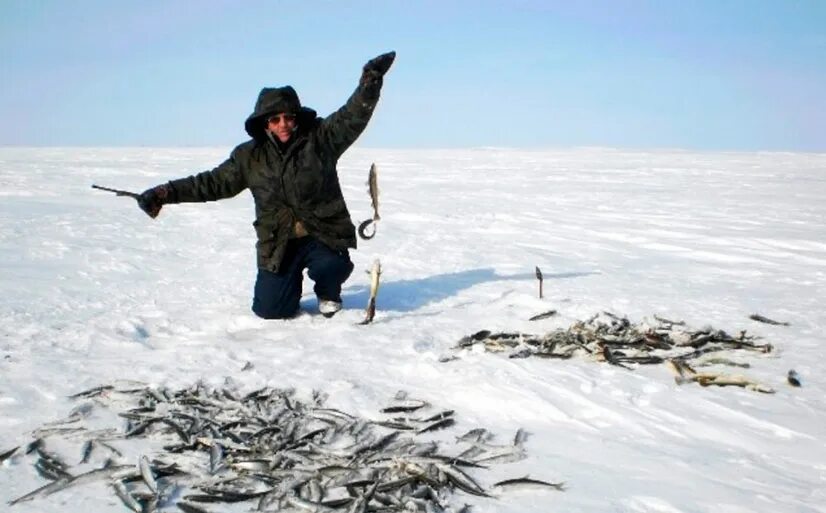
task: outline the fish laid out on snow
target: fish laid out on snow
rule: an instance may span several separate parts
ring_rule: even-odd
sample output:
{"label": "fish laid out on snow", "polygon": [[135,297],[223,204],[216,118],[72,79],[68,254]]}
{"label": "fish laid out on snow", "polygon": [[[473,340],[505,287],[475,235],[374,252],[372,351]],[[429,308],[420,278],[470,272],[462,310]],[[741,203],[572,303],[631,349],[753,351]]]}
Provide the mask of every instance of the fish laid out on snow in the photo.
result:
{"label": "fish laid out on snow", "polygon": [[11,449],[4,452],[0,453],[0,463],[13,456],[19,447],[15,447]]}
{"label": "fish laid out on snow", "polygon": [[[723,365],[749,368],[748,364],[736,362],[724,357],[734,352],[770,353],[774,348],[769,344],[759,344],[755,342],[757,338],[742,331],[735,336],[709,327],[698,330],[688,329],[682,321],[677,322],[654,316],[655,322],[647,321],[635,324],[624,318],[606,311],[583,321],[576,321],[567,329],[557,329],[543,335],[523,333],[492,332],[488,330],[482,330],[461,339],[454,349],[463,350],[479,344],[488,352],[507,353],[509,358],[535,357],[549,359],[567,359],[577,355],[630,370],[638,365],[667,363],[677,372],[680,383],[695,382],[701,385],[737,386],[768,393],[772,392],[771,388],[744,377],[707,372],[698,374],[687,362],[696,362],[697,366]],[[552,315],[553,310],[534,317],[532,320]],[[444,358],[439,361],[452,361]]]}
{"label": "fish laid out on snow", "polygon": [[[368,191],[371,199],[371,203],[373,210],[373,217],[360,223],[358,229],[358,233],[361,238],[365,240],[372,239],[376,233],[376,226],[374,223],[380,220],[381,218],[378,211],[379,201],[378,202],[379,191],[377,181],[377,168],[374,162],[370,168],[368,179]],[[365,230],[373,223],[373,231],[368,235]]]}
{"label": "fish laid out on snow", "polygon": [[753,314],[748,317],[752,320],[763,323],[772,325],[789,326],[791,323],[778,321],[766,317],[759,314]]}
{"label": "fish laid out on snow", "polygon": [[549,318],[557,314],[557,310],[553,309],[533,316],[532,317],[528,319],[531,321],[535,321],[544,319]]}
{"label": "fish laid out on snow", "polygon": [[792,369],[788,371],[787,378],[787,382],[791,385],[795,387],[799,387],[802,385],[800,377],[796,371]]}
{"label": "fish laid out on snow", "polygon": [[559,490],[564,490],[564,483],[554,483],[530,478],[526,476],[526,477],[504,480],[493,484],[494,487],[503,487],[526,486],[536,486],[547,487]]}
{"label": "fish laid out on snow", "polygon": [[[510,443],[495,444],[486,428],[474,428],[456,439],[457,450],[446,452],[442,443],[425,439],[428,432],[450,428],[456,423],[453,409],[424,413],[431,404],[399,393],[383,411],[384,418],[365,419],[322,404],[326,394],[314,392],[311,401],[298,401],[293,390],[268,387],[241,394],[233,384],[211,389],[200,383],[180,390],[146,386],[127,389],[112,387],[75,396],[86,400],[93,396],[95,407],[113,408],[127,423],[115,434],[102,429],[86,430],[84,419],[64,421],[79,425],[81,435],[57,431],[28,445],[31,450],[14,458],[14,466],[28,459],[47,469],[45,485],[10,502],[14,504],[48,496],[74,486],[104,481],[126,510],[138,513],[177,510],[192,513],[226,511],[212,505],[251,502],[251,508],[259,511],[358,512],[377,511],[467,511],[448,504],[452,493],[461,492],[484,498],[492,495],[469,473],[486,469],[489,464],[524,460],[527,432],[520,428]],[[106,440],[135,445],[146,438],[166,442],[160,454],[140,456],[137,463],[126,464],[121,454],[88,452],[88,447],[106,443],[96,438],[103,432]],[[103,462],[100,467],[79,474],[57,454],[45,449],[58,436],[64,449],[83,435],[95,443],[82,445],[86,467]],[[525,477],[501,481],[494,487],[541,486],[562,489],[560,484]]]}
{"label": "fish laid out on snow", "polygon": [[699,373],[687,364],[678,360],[669,360],[668,364],[675,375],[675,383],[680,384],[695,382],[703,386],[737,386],[764,393],[772,393],[776,392],[772,388],[741,375],[736,375],[717,373]]}
{"label": "fish laid out on snow", "polygon": [[380,410],[383,413],[390,413],[411,412],[429,405],[426,401],[418,400],[402,399],[397,401],[393,404]]}

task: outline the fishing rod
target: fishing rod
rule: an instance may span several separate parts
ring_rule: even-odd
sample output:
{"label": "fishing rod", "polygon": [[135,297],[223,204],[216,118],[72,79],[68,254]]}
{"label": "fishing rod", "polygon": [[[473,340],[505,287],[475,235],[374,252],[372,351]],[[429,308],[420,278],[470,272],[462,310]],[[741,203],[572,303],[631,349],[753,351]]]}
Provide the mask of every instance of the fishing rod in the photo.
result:
{"label": "fishing rod", "polygon": [[116,189],[95,185],[90,186],[95,189],[101,190],[114,193],[118,196],[125,196],[133,198],[137,200],[140,198],[140,194],[128,191]]}

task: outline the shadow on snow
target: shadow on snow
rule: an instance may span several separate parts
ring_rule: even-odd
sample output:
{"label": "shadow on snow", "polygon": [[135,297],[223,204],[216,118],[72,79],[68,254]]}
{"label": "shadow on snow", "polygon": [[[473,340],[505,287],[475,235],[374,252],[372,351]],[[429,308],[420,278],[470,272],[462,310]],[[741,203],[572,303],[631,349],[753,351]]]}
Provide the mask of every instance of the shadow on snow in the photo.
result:
{"label": "shadow on snow", "polygon": [[[436,275],[417,279],[393,281],[380,284],[378,296],[381,310],[406,312],[413,311],[427,304],[441,301],[463,290],[485,282],[502,281],[536,280],[535,273],[499,274],[493,269],[485,268]],[[360,309],[366,306],[369,296],[369,285],[345,287],[341,297],[346,309]],[[576,272],[549,274],[544,274],[544,280],[565,279],[600,274],[594,271]],[[312,296],[300,302],[303,310],[317,310],[317,300]]]}

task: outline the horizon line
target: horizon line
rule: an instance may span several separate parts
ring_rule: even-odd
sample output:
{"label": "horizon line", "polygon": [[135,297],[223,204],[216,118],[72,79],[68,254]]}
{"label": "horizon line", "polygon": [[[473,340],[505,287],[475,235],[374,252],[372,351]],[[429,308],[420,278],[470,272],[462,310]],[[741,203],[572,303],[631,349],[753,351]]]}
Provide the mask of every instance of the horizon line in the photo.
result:
{"label": "horizon line", "polygon": [[[424,147],[404,146],[398,147],[352,146],[353,150],[384,151],[450,151],[473,150],[490,150],[501,151],[505,150],[536,151],[581,151],[585,150],[611,152],[644,152],[705,153],[728,154],[795,154],[826,155],[826,149],[822,150],[759,149],[718,149],[659,146],[644,147],[638,146],[620,146],[600,145],[543,146],[534,145],[528,146],[499,146],[489,145],[467,146]],[[234,148],[239,144],[223,145],[197,145],[193,144],[173,145],[101,145],[79,144],[53,145],[20,145],[0,143],[0,150],[7,149],[158,149],[217,149]]]}

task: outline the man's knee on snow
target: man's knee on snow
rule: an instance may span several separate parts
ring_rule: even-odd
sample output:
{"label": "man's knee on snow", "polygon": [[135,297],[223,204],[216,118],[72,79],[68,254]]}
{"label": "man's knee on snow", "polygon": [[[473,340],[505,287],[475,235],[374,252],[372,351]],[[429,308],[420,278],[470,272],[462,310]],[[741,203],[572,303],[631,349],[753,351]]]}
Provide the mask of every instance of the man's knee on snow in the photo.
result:
{"label": "man's knee on snow", "polygon": [[289,319],[295,316],[298,312],[298,308],[290,306],[273,304],[269,305],[263,305],[257,301],[253,301],[252,310],[258,317],[269,320]]}

